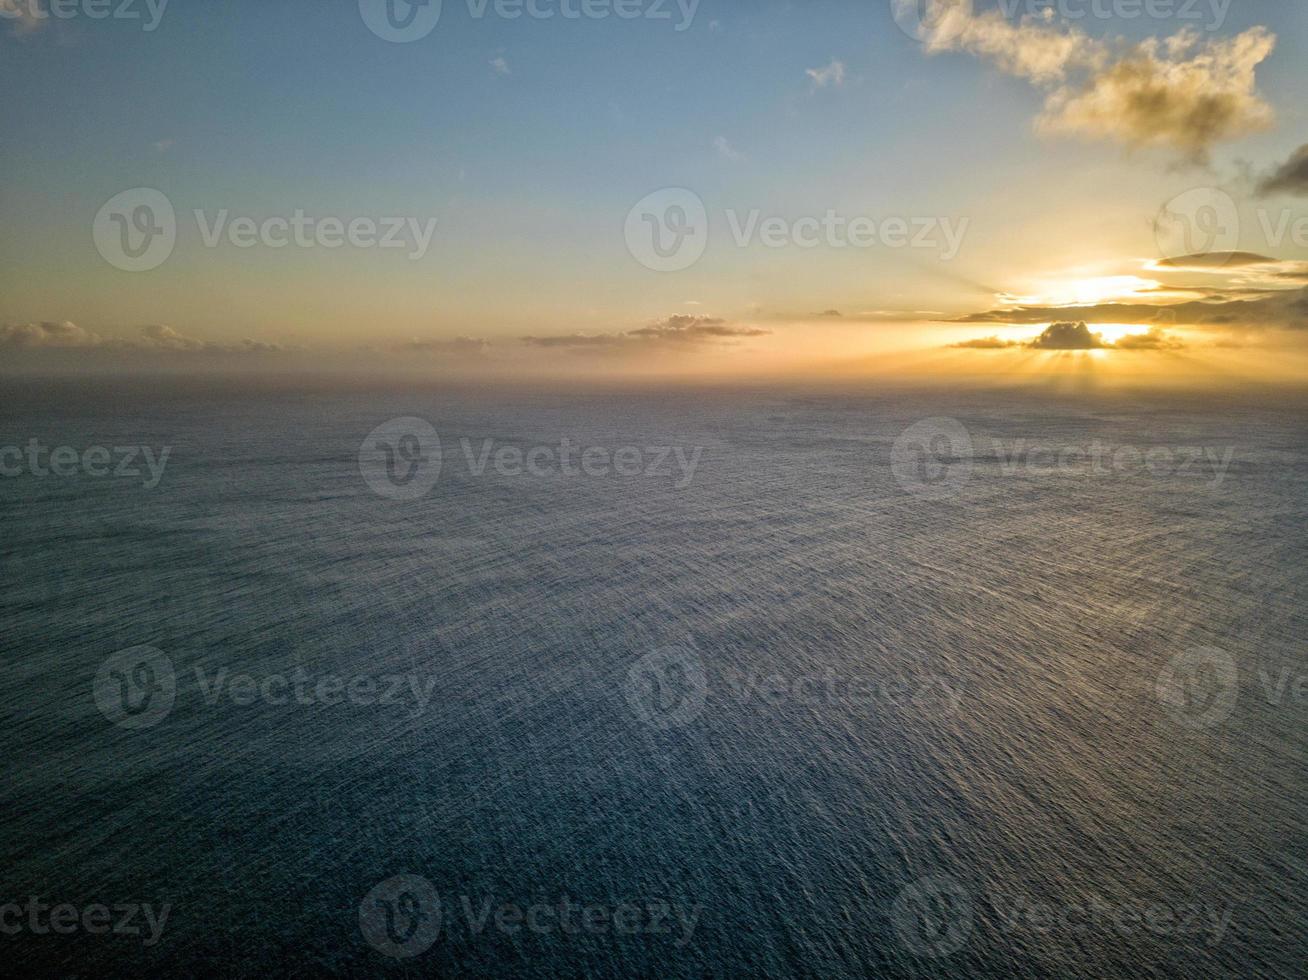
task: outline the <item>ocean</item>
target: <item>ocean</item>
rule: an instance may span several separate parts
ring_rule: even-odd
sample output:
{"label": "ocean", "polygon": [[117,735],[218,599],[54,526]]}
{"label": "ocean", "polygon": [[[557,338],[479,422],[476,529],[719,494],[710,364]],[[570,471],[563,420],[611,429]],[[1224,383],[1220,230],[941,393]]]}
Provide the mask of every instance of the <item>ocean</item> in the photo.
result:
{"label": "ocean", "polygon": [[1281,396],[799,387],[500,390],[85,380],[75,383],[8,380],[0,409],[0,516],[4,517],[0,706],[8,747],[1,797],[0,952],[21,975],[654,977],[1158,977],[1300,975],[1308,958],[1308,718],[1305,628],[1308,431],[1303,400]]}

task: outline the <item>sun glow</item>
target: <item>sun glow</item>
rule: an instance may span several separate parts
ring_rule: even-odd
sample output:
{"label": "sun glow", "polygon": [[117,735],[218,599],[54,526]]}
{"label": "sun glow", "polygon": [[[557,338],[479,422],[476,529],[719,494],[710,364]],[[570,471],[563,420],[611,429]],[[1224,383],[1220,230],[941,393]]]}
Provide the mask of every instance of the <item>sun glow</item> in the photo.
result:
{"label": "sun glow", "polygon": [[1131,335],[1140,335],[1148,333],[1150,328],[1144,325],[1134,324],[1106,323],[1108,324],[1095,324],[1091,326],[1092,331],[1100,335],[1104,342],[1115,344],[1124,337]]}
{"label": "sun glow", "polygon": [[1140,294],[1160,288],[1160,282],[1132,275],[1110,276],[1042,281],[1037,284],[1037,291],[1028,295],[1009,295],[1002,297],[1008,304],[1017,305],[1071,306],[1090,305],[1118,300],[1140,300]]}

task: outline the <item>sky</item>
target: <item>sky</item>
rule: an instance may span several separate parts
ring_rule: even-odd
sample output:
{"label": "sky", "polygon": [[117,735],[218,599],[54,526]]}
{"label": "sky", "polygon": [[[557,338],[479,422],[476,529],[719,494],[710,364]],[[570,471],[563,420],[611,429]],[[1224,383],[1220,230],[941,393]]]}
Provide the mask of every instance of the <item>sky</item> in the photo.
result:
{"label": "sky", "polygon": [[5,92],[0,150],[0,366],[218,364],[239,369],[331,362],[405,371],[720,374],[790,371],[1018,374],[1092,364],[1105,371],[1302,378],[1308,366],[1308,5],[1273,0],[813,0],[530,0],[328,1],[0,0],[0,81]]}

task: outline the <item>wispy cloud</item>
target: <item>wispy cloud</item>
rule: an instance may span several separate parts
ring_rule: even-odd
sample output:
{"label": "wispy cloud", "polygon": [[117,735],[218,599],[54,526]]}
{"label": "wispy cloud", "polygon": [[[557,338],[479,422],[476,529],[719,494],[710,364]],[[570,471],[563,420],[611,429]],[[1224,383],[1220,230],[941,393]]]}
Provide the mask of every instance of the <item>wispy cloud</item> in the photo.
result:
{"label": "wispy cloud", "polygon": [[167,325],[149,325],[141,327],[136,337],[105,337],[67,321],[46,321],[41,323],[11,324],[0,325],[0,349],[15,350],[75,350],[121,352],[261,353],[271,353],[285,350],[279,345],[247,339],[235,344],[224,344],[187,337]]}
{"label": "wispy cloud", "polygon": [[487,355],[491,345],[487,340],[463,336],[450,339],[414,338],[396,345],[395,350],[399,352],[427,353],[460,357],[481,357]]}
{"label": "wispy cloud", "polygon": [[814,90],[829,87],[841,87],[844,83],[846,76],[846,68],[843,62],[833,59],[829,64],[821,68],[807,69],[805,74],[811,79]]}
{"label": "wispy cloud", "polygon": [[720,157],[725,160],[736,161],[743,159],[743,155],[732,146],[725,136],[718,136],[713,140],[713,145]]}
{"label": "wispy cloud", "polygon": [[770,330],[749,325],[733,324],[719,317],[683,315],[671,316],[634,330],[615,333],[593,334],[577,333],[565,335],[522,337],[522,342],[536,347],[578,350],[620,350],[629,351],[657,348],[673,350],[687,350],[712,346],[722,346],[741,339],[770,335]]}

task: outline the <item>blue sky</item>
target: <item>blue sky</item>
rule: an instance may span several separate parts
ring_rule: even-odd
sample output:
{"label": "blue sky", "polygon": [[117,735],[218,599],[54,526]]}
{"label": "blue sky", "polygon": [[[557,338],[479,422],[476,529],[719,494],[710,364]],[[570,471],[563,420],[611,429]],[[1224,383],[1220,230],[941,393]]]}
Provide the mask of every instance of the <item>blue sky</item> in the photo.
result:
{"label": "blue sky", "polygon": [[[964,311],[985,306],[1045,260],[1050,268],[1148,250],[1150,214],[1176,192],[1276,166],[1308,138],[1303,99],[1308,12],[1299,4],[1236,1],[1214,38],[1231,38],[1258,24],[1277,34],[1277,50],[1257,68],[1258,91],[1278,116],[1274,128],[1215,144],[1205,167],[1113,142],[1039,135],[1032,126],[1045,98],[1039,87],[966,50],[931,54],[896,27],[887,2],[701,2],[684,32],[674,3],[668,20],[473,18],[466,3],[446,0],[437,28],[413,44],[387,43],[367,30],[356,0],[204,3],[171,0],[153,33],[134,21],[78,16],[32,30],[0,26],[0,78],[5,92],[1,322],[72,321],[106,335],[166,322],[186,335],[218,340],[250,336],[294,343],[619,331],[687,311],[731,320],[776,320],[827,309]],[[637,199],[664,186],[691,188],[716,216],[729,209],[784,215],[944,215],[970,218],[969,246],[950,262],[904,253],[720,247],[720,220],[706,259],[675,275],[650,273],[622,245],[622,220]],[[185,217],[195,208],[262,217],[301,208],[320,215],[430,216],[440,223],[432,250],[418,263],[379,253],[205,249],[184,216],[176,250],[165,267],[137,277],[105,264],[92,243],[89,225],[108,198],[135,187],[159,188]],[[1114,18],[1077,23],[1088,35],[1136,39],[1173,34],[1181,22]],[[809,74],[836,63],[844,77],[820,87]]]}

